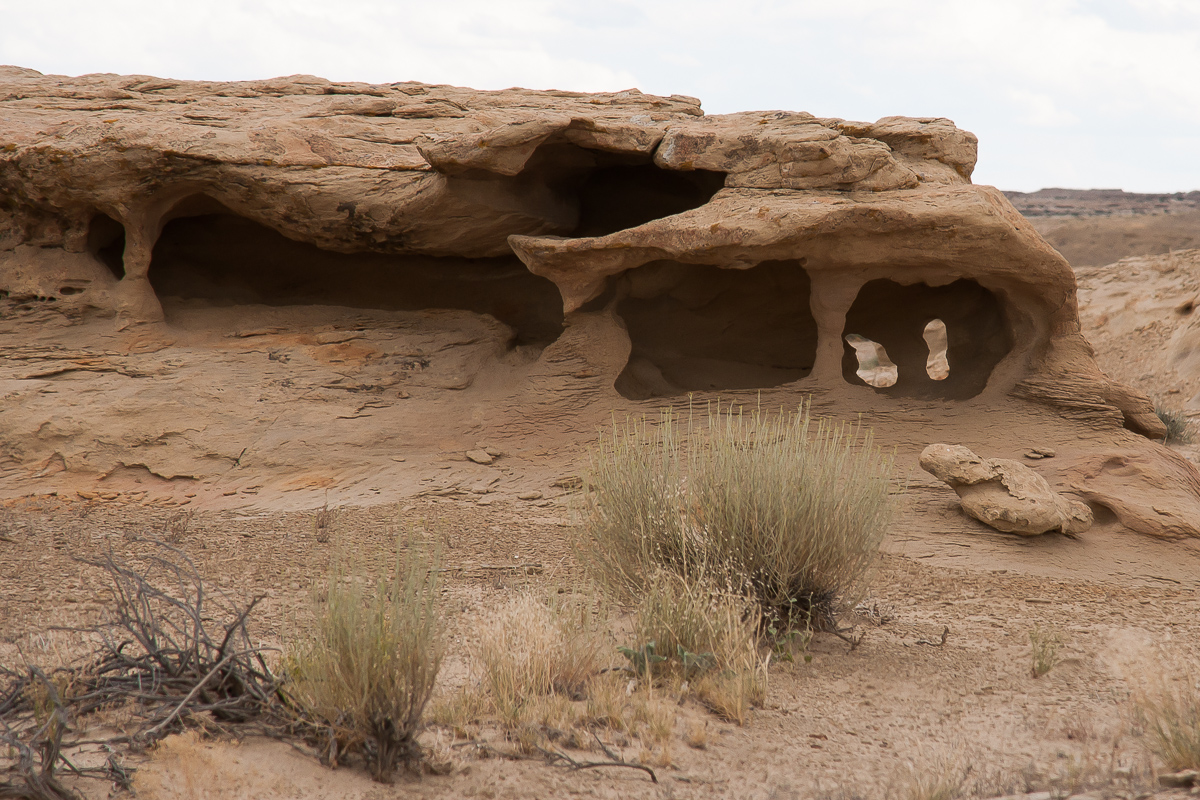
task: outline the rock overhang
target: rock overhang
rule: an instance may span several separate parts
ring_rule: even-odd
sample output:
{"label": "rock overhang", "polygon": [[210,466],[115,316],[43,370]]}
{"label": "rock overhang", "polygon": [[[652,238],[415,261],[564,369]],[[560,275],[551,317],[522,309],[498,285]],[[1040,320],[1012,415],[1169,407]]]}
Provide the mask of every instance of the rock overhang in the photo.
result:
{"label": "rock overhang", "polygon": [[[951,401],[975,397],[1038,402],[1097,425],[1162,435],[1150,401],[1100,374],[1080,333],[1073,272],[995,189],[971,184],[977,140],[945,119],[891,117],[867,124],[780,110],[705,116],[694,97],[509,90],[492,92],[410,83],[382,85],[338,83],[305,75],[234,84],[109,75],[64,78],[4,67],[0,72],[0,273],[10,294],[53,298],[63,310],[116,315],[122,325],[161,321],[164,291],[222,304],[240,296],[273,305],[320,302],[402,309],[449,306],[496,317],[517,331],[514,341],[537,342],[541,365],[572,363],[583,393],[599,402],[779,386],[832,392],[849,384],[888,397]],[[886,340],[892,323],[913,329],[878,344],[896,357],[900,378],[890,387],[864,383],[847,337],[871,329]],[[207,237],[247,253],[287,252],[292,261],[205,256],[204,280],[189,280],[189,255],[178,248]],[[936,318],[946,326],[950,380],[925,375],[920,327]],[[323,271],[359,290],[323,293],[314,283]],[[288,263],[303,264],[308,285],[286,287]],[[898,306],[889,308],[888,286],[908,288]],[[548,291],[558,293],[561,310],[547,308]],[[565,332],[557,341],[545,331],[559,324]],[[532,316],[511,310],[537,302]],[[992,329],[972,334],[985,317]],[[222,296],[212,286],[237,284]],[[673,322],[654,331],[658,316]]]}

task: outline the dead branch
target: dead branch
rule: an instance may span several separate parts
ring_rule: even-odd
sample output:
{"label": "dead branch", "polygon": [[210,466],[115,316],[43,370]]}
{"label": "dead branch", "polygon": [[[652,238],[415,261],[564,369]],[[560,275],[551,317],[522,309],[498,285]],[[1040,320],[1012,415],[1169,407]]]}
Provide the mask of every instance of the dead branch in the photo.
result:
{"label": "dead branch", "polygon": [[650,767],[644,765],[627,762],[623,760],[615,759],[608,761],[578,761],[560,750],[548,750],[535,745],[536,749],[543,753],[548,764],[552,765],[560,761],[565,763],[573,772],[584,769],[620,767],[635,769],[646,772],[650,777],[653,783],[658,783],[656,775]]}
{"label": "dead branch", "polygon": [[[114,746],[140,749],[183,729],[189,719],[200,718],[208,726],[220,727],[219,722],[249,723],[282,730],[291,720],[279,678],[270,671],[262,654],[270,649],[252,645],[246,621],[262,597],[240,606],[220,592],[213,598],[193,562],[179,549],[156,541],[157,552],[144,559],[140,569],[109,554],[100,560],[82,562],[104,570],[112,582],[114,605],[110,618],[98,626],[79,631],[98,635],[100,643],[96,653],[76,664],[46,672],[31,664],[23,672],[0,667],[0,743],[15,755],[0,786],[0,799],[75,800],[78,796],[55,777],[60,767],[80,777],[109,780],[119,786],[129,786],[130,770],[122,765]],[[78,768],[62,752],[86,742],[72,736],[71,722],[102,708],[131,706],[134,731],[87,743],[105,746],[109,753],[104,767]]]}

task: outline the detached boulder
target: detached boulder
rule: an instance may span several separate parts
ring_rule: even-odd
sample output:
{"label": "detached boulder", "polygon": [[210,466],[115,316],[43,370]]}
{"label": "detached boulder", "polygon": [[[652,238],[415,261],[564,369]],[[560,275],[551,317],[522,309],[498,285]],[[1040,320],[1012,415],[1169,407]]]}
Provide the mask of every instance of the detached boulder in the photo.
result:
{"label": "detached boulder", "polygon": [[1030,536],[1057,530],[1066,533],[1080,533],[1090,528],[1093,522],[1092,512],[1086,504],[1066,497],[1054,491],[1045,479],[1028,467],[1014,460],[982,458],[965,447],[943,444],[931,444],[922,453],[918,462],[922,468],[948,484],[959,495],[962,507],[967,514],[998,530]]}

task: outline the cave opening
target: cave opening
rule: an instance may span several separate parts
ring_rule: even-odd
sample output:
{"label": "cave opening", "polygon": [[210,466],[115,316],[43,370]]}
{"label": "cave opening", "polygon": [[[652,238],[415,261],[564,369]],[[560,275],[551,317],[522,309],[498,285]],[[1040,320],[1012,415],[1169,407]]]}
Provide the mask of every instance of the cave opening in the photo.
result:
{"label": "cave opening", "polygon": [[653,262],[625,273],[619,280],[625,282],[615,310],[625,323],[632,346],[631,355],[614,388],[630,400],[679,395],[689,392],[769,388],[799,380],[811,374],[817,347],[817,326],[810,309],[811,282],[801,260],[766,261],[745,270],[725,269],[710,265],[689,265],[671,261]]}
{"label": "cave opening", "polygon": [[552,142],[540,145],[516,180],[539,183],[549,188],[563,208],[562,218],[569,221],[563,235],[574,237],[596,237],[639,226],[648,222],[704,206],[724,185],[726,173],[706,170],[683,171],[662,169],[654,165],[650,155],[615,153],[585,148],[564,141]]}
{"label": "cave opening", "polygon": [[[966,399],[982,393],[995,366],[1011,351],[1012,341],[1000,298],[973,280],[961,279],[936,288],[920,282],[906,286],[887,279],[870,281],[861,288],[846,318],[843,374],[847,383],[872,385],[880,393],[897,396]],[[878,343],[887,353],[897,372],[891,385],[872,384],[860,376],[861,360],[850,339],[856,337]]]}
{"label": "cave opening", "polygon": [[[288,238],[274,230],[209,202],[203,206],[206,213],[177,217],[166,223],[153,249],[149,278],[158,297],[202,301],[215,305],[325,305],[387,310],[461,309],[490,315],[515,329],[514,345],[545,346],[559,337],[563,323],[562,299],[553,282],[530,273],[517,257],[468,258],[398,254],[334,252]],[[169,319],[170,306],[164,304]]]}
{"label": "cave opening", "polygon": [[116,280],[122,280],[125,275],[124,261],[125,239],[125,230],[123,225],[103,212],[94,215],[88,225],[87,240],[87,249],[90,254],[107,267]]}

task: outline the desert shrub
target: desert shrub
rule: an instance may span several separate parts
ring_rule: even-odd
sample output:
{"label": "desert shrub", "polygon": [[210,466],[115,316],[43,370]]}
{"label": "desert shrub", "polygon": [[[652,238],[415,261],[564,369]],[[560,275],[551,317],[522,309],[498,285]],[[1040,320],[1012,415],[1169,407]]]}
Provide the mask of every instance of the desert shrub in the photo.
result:
{"label": "desert shrub", "polygon": [[588,681],[599,672],[605,644],[602,634],[603,615],[594,613],[594,600],[586,594],[560,596],[548,602],[532,594],[522,594],[498,609],[482,622],[475,654],[482,671],[482,682],[498,715],[509,725],[517,724],[525,717],[530,705],[547,696],[561,695],[571,699],[583,699]]}
{"label": "desert shrub", "polygon": [[663,573],[673,573],[689,585],[715,586],[753,601],[761,627],[821,626],[831,624],[836,599],[851,600],[874,561],[892,511],[890,488],[893,459],[874,446],[871,433],[860,426],[813,420],[806,405],[793,414],[774,414],[730,408],[681,419],[668,408],[654,425],[644,417],[611,426],[593,451],[582,503],[583,526],[580,555],[600,584],[635,606],[652,590]]}
{"label": "desert shrub", "polygon": [[1164,681],[1155,691],[1146,693],[1138,698],[1137,707],[1148,737],[1151,750],[1172,770],[1200,769],[1200,683],[1194,675],[1179,681],[1173,686],[1167,686]]}
{"label": "desert shrub", "polygon": [[1155,409],[1156,414],[1166,427],[1167,431],[1164,440],[1164,444],[1183,443],[1190,443],[1193,437],[1190,428],[1190,421],[1183,412],[1166,409],[1157,405]]}
{"label": "desert shrub", "polygon": [[409,765],[420,762],[421,752],[416,738],[443,656],[438,598],[438,550],[413,542],[398,542],[394,570],[373,585],[360,574],[351,573],[340,560],[331,570],[325,601],[317,609],[313,636],[300,640],[291,650],[286,663],[291,695],[307,716],[328,732],[328,758],[336,763],[339,753],[360,752],[368,759],[374,779],[387,784],[397,763]]}

